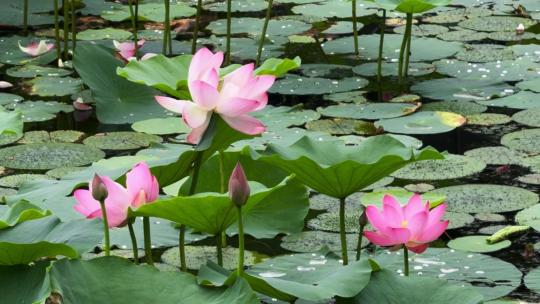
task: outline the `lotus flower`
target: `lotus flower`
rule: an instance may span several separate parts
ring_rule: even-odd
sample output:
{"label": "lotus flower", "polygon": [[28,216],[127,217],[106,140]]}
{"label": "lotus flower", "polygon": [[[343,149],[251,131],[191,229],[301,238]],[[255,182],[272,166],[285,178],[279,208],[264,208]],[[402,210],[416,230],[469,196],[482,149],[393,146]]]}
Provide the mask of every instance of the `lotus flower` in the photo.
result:
{"label": "lotus flower", "polygon": [[[127,189],[115,182],[106,176],[101,176],[101,183],[105,186],[107,194],[105,201],[108,223],[110,228],[122,226],[126,223],[129,208],[137,209],[141,205],[150,203],[156,200],[158,196],[159,186],[157,180],[151,173],[147,165],[143,161],[134,166],[132,170],[127,173],[126,181]],[[102,218],[102,213],[99,201],[93,198],[93,194],[104,191],[94,191],[94,188],[100,183],[90,182],[89,186],[89,190],[80,189],[75,191],[74,196],[77,201],[74,209],[88,218]]]}
{"label": "lotus flower", "polygon": [[14,85],[9,82],[5,81],[0,81],[0,89],[10,88],[13,87],[13,86]]}
{"label": "lotus flower", "polygon": [[189,143],[197,144],[208,126],[213,112],[218,113],[229,126],[240,132],[251,135],[256,135],[264,132],[266,128],[260,121],[248,115],[248,113],[260,110],[266,106],[268,100],[267,91],[273,84],[275,80],[275,76],[253,76],[254,64],[244,65],[220,79],[219,70],[223,60],[223,52],[214,53],[203,47],[193,56],[188,73],[188,87],[193,101],[179,100],[162,96],[156,96],[157,102],[170,111],[181,114],[184,121],[192,130],[187,139]]}
{"label": "lotus flower", "polygon": [[441,221],[446,209],[446,204],[440,205],[430,211],[428,202],[424,205],[420,196],[416,194],[411,197],[406,205],[402,207],[396,199],[391,196],[387,195],[383,198],[383,207],[381,212],[374,206],[367,206],[366,213],[369,221],[376,231],[365,231],[364,235],[373,243],[380,246],[389,246],[404,245],[410,250],[416,253],[423,253],[427,248],[429,243],[435,240],[444,233],[450,221]]}
{"label": "lotus flower", "polygon": [[250,188],[246,176],[242,167],[240,163],[238,162],[233,170],[229,180],[228,188],[229,192],[229,196],[234,204],[238,206],[245,205],[250,195]]}
{"label": "lotus flower", "polygon": [[40,40],[39,42],[40,43],[32,42],[26,47],[21,46],[20,41],[18,43],[19,49],[23,52],[31,56],[35,57],[39,56],[48,52],[53,48],[54,48],[54,44],[50,43],[47,43],[46,40]]}
{"label": "lotus flower", "polygon": [[[135,52],[136,50],[134,42],[123,42],[121,43],[113,39],[113,43],[115,47],[118,51],[119,55],[127,61],[136,56]],[[138,49],[139,48],[140,48],[144,45],[145,41],[146,40],[142,39],[137,42]]]}

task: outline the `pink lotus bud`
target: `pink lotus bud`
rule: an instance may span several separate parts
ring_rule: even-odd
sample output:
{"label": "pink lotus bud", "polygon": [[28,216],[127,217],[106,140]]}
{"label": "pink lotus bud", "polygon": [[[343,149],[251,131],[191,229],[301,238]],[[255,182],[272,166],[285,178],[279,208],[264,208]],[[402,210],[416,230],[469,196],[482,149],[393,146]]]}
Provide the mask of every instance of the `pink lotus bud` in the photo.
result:
{"label": "pink lotus bud", "polygon": [[91,185],[92,197],[96,200],[101,202],[105,200],[106,199],[108,195],[108,191],[106,186],[101,177],[96,174],[95,174]]}
{"label": "pink lotus bud", "polygon": [[525,32],[525,28],[523,24],[521,22],[516,28],[516,34],[520,35],[524,33]]}
{"label": "pink lotus bud", "polygon": [[10,83],[6,81],[0,81],[0,89],[10,88],[14,86]]}
{"label": "pink lotus bud", "polygon": [[229,196],[233,203],[240,207],[243,205],[245,205],[249,198],[250,194],[250,190],[246,176],[240,162],[238,162],[233,171],[230,177],[228,186],[229,192]]}

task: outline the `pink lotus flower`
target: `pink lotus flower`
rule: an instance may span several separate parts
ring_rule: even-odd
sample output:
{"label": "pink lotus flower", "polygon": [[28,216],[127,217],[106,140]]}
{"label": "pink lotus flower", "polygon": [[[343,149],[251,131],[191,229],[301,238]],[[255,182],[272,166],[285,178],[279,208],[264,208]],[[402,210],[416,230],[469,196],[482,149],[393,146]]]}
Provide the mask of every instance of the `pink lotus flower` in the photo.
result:
{"label": "pink lotus flower", "polygon": [[181,114],[184,121],[192,130],[187,138],[188,142],[195,144],[199,142],[208,126],[213,112],[218,113],[228,125],[240,132],[251,135],[256,135],[264,132],[266,128],[260,121],[248,115],[248,113],[260,110],[266,106],[268,100],[267,91],[274,83],[276,77],[267,75],[261,76],[253,76],[254,64],[247,64],[228,74],[220,81],[219,70],[223,60],[223,52],[214,53],[204,47],[194,55],[189,68],[188,77],[188,87],[193,101],[179,100],[162,96],[155,96],[158,103],[170,111]]}
{"label": "pink lotus flower", "polygon": [[[136,209],[142,205],[150,203],[156,200],[158,196],[159,188],[157,180],[151,173],[147,165],[143,161],[134,166],[131,171],[127,173],[126,178],[127,189],[115,182],[106,176],[102,176],[101,179],[106,188],[107,195],[105,201],[105,205],[109,227],[117,227],[125,225],[127,218],[129,208]],[[89,190],[80,189],[75,191],[74,196],[78,203],[73,206],[75,210],[90,219],[103,217],[99,201],[93,197],[95,183],[90,182],[89,186]]]}
{"label": "pink lotus flower", "polygon": [[[127,61],[128,61],[136,55],[135,52],[136,48],[134,42],[128,41],[130,42],[125,42],[121,43],[113,39],[113,43],[115,47],[118,51],[119,55]],[[138,49],[139,48],[140,48],[144,45],[145,41],[146,40],[142,39],[137,42]]]}
{"label": "pink lotus flower", "polygon": [[40,43],[32,42],[26,47],[21,46],[20,41],[18,43],[19,49],[23,52],[31,56],[35,57],[39,56],[48,52],[53,48],[54,48],[54,44],[50,43],[47,43],[46,40],[40,40],[39,42]]}
{"label": "pink lotus flower", "polygon": [[13,87],[13,86],[14,85],[9,82],[5,81],[0,81],[0,89],[10,88]]}
{"label": "pink lotus flower", "polygon": [[229,196],[234,204],[238,206],[242,206],[248,201],[250,194],[250,188],[244,171],[239,161],[233,170],[229,180],[228,188],[229,192]]}
{"label": "pink lotus flower", "polygon": [[383,198],[383,207],[381,212],[374,206],[367,206],[366,213],[369,221],[376,231],[365,231],[364,235],[373,243],[380,246],[389,246],[404,245],[410,250],[416,253],[423,253],[427,248],[429,243],[439,238],[447,228],[449,221],[441,221],[446,209],[446,204],[440,205],[430,211],[428,202],[424,205],[420,196],[416,194],[411,197],[406,205],[402,207],[396,199],[391,196],[387,195]]}

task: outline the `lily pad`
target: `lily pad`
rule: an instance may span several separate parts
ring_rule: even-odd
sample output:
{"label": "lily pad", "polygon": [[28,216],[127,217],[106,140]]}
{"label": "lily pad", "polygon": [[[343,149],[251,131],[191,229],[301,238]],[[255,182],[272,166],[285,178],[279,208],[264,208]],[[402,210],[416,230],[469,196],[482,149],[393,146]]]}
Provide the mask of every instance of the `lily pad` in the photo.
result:
{"label": "lily pad", "polygon": [[[346,0],[336,0],[331,2],[325,2],[308,4],[293,6],[292,11],[296,14],[300,14],[309,16],[313,16],[329,18],[333,17],[342,18],[348,18],[352,17],[351,7],[351,3]],[[365,1],[357,1],[356,4],[357,13],[357,17],[368,16],[376,13],[375,9],[368,8],[369,6],[373,7],[372,3]]]}
{"label": "lily pad", "polygon": [[23,138],[17,142],[23,144],[46,143],[73,143],[79,141],[85,135],[83,132],[72,130],[58,130],[53,132],[39,131],[33,131],[25,132]]}
{"label": "lily pad", "polygon": [[71,174],[72,173],[82,171],[86,169],[83,167],[61,167],[59,168],[51,169],[45,173],[46,175],[55,179],[60,179],[67,175]]}
{"label": "lily pad", "polygon": [[515,216],[515,221],[520,225],[525,225],[529,226],[537,231],[540,231],[540,204],[536,204],[522,210],[518,212]]}
{"label": "lily pad", "polygon": [[18,188],[23,184],[28,181],[31,181],[41,179],[52,179],[52,178],[46,175],[38,174],[13,174],[15,175],[11,175],[0,178],[0,187],[14,188]]}
{"label": "lily pad", "polygon": [[502,241],[494,244],[489,244],[487,241],[488,235],[471,235],[473,236],[468,236],[456,238],[448,242],[447,246],[453,249],[470,252],[485,253],[498,251],[507,248],[511,245],[511,241],[507,240]]}
{"label": "lily pad", "polygon": [[101,159],[106,155],[101,150],[91,147],[79,144],[63,143],[52,143],[50,144],[35,144],[21,145],[0,149],[0,165],[10,168],[16,169],[35,170],[45,170],[68,166],[82,166]]}
{"label": "lily pad", "polygon": [[322,119],[318,120],[310,121],[305,126],[307,130],[322,132],[334,135],[346,135],[353,134],[368,135],[372,135],[378,133],[377,128],[370,122],[359,120],[349,119],[335,118],[333,119]]}
{"label": "lily pad", "polygon": [[69,75],[73,72],[72,71],[64,69],[28,64],[28,65],[17,66],[10,68],[6,71],[7,75],[12,77],[27,78],[33,78],[38,76],[57,77],[61,77]]}
{"label": "lily pad", "polygon": [[527,28],[533,26],[538,22],[527,18],[507,16],[485,16],[483,17],[473,18],[460,22],[458,26],[469,29],[477,31],[493,32],[510,31],[514,31],[519,24],[523,24]]}
{"label": "lily pad", "polygon": [[449,112],[431,111],[421,111],[407,116],[390,119],[384,119],[375,123],[375,126],[381,127],[388,132],[404,134],[430,134],[445,133],[453,130],[458,127],[462,126],[467,120],[461,115]]}
{"label": "lily pad", "polygon": [[[337,212],[339,209],[339,200],[323,194],[314,194],[310,199],[310,209],[319,210],[325,210],[331,212]],[[358,192],[347,197],[346,202],[346,210],[359,210],[361,207],[360,199],[363,194],[364,193]],[[391,182],[386,178],[382,180],[381,187],[385,186],[393,181],[393,178],[390,177]]]}
{"label": "lily pad", "polygon": [[325,116],[332,117],[373,120],[398,117],[414,113],[419,108],[420,104],[400,103],[369,103],[360,105],[352,104],[345,104],[330,106],[323,108],[318,108],[317,111]]}
{"label": "lily pad", "polygon": [[456,212],[476,213],[499,212],[506,212],[519,210],[536,204],[539,200],[538,195],[533,192],[521,188],[503,185],[479,184],[466,184],[441,188],[434,190],[437,193],[444,194],[447,198],[448,210]]}
{"label": "lily pad", "polygon": [[[413,36],[434,36],[450,31],[447,27],[439,25],[433,24],[421,24],[419,25],[413,25],[412,28],[412,32],[411,32]],[[400,26],[393,29],[394,33],[400,34],[404,34],[405,30],[405,26]]]}
{"label": "lily pad", "polygon": [[540,108],[531,108],[517,113],[512,116],[512,120],[520,124],[531,127],[540,127]]}
{"label": "lily pad", "polygon": [[465,19],[473,17],[481,17],[493,15],[493,11],[487,8],[483,7],[478,7],[471,6],[463,8],[456,8],[447,10],[439,11],[434,15],[431,15],[423,18],[422,21],[427,23],[444,24],[448,24],[457,23]]}
{"label": "lily pad", "polygon": [[162,135],[183,133],[187,133],[191,130],[186,125],[180,118],[176,117],[172,117],[168,118],[157,118],[140,121],[134,123],[131,127],[134,131],[139,132],[150,134],[158,135]]}
{"label": "lily pad", "polygon": [[[138,5],[138,16],[139,20],[143,21],[164,22],[165,18],[165,7],[160,3],[143,3]],[[110,10],[102,11],[101,16],[103,18],[110,21],[117,22],[125,21],[130,19],[129,7],[126,5],[118,7],[114,7]],[[179,17],[188,17],[193,15],[196,13],[196,9],[184,3],[175,2],[170,4],[170,15],[171,19]]]}
{"label": "lily pad", "polygon": [[[337,22],[333,24],[327,29],[321,32],[324,34],[336,35],[343,34],[349,34],[353,33],[353,22],[347,21],[337,21]],[[364,26],[362,23],[358,22],[357,23],[358,30],[362,29]]]}
{"label": "lily pad", "polygon": [[536,268],[532,270],[524,277],[524,282],[527,288],[537,293],[540,293],[540,268]]}
{"label": "lily pad", "polygon": [[[261,11],[266,9],[268,5],[266,1],[262,0],[245,0],[243,1],[231,2],[231,12],[254,12]],[[227,12],[227,2],[213,2],[215,3],[204,4],[204,9],[214,12]]]}
{"label": "lily pad", "polygon": [[[504,222],[506,219],[507,218],[503,215],[495,213],[477,213],[476,215],[475,213],[475,218],[480,221],[485,222]],[[501,229],[497,229],[496,231],[500,230]],[[490,234],[494,234],[492,233],[487,233]]]}
{"label": "lily pad", "polygon": [[487,110],[487,106],[481,105],[480,104],[468,101],[442,101],[438,102],[434,102],[423,104],[420,110],[423,111],[438,111],[455,113],[464,116],[483,113]]}
{"label": "lily pad", "polygon": [[515,60],[507,60],[483,63],[470,63],[465,61],[444,59],[434,63],[438,73],[462,79],[480,79],[492,81],[520,81],[524,79],[528,79],[537,77],[540,70],[540,64],[537,63],[525,58],[520,58]]}
{"label": "lily pad", "polygon": [[443,220],[449,220],[449,224],[447,228],[447,230],[456,229],[466,227],[474,222],[475,218],[471,215],[467,213],[455,212],[445,212],[445,216],[444,214]]}
{"label": "lily pad", "polygon": [[10,132],[10,133],[7,132],[5,133],[0,134],[0,146],[8,145],[12,143],[16,142],[24,135],[20,134],[15,134]]}
{"label": "lily pad", "polygon": [[522,176],[518,177],[517,180],[522,183],[533,185],[540,185],[540,174],[535,173],[533,174],[529,174]]}
{"label": "lily pad", "polygon": [[56,59],[56,54],[54,51],[50,51],[42,55],[35,57],[33,57],[21,51],[18,46],[19,41],[23,46],[32,42],[36,42],[36,39],[31,37],[15,36],[5,37],[0,38],[0,63],[3,63],[13,65],[36,64],[43,65],[50,63]]}
{"label": "lily pad", "polygon": [[339,103],[354,103],[358,104],[367,102],[367,99],[364,97],[365,91],[351,91],[347,92],[344,92],[328,94],[323,96],[323,99]]}
{"label": "lily pad", "polygon": [[358,77],[353,77],[337,80],[325,78],[311,77],[305,77],[289,74],[285,78],[279,79],[269,91],[269,92],[285,95],[318,95],[331,93],[344,92],[354,90],[358,90],[368,85],[368,80]]}
{"label": "lily pad", "polygon": [[506,97],[489,100],[476,100],[476,102],[489,106],[496,107],[502,107],[514,109],[528,109],[538,107],[540,107],[540,94],[527,91],[522,91],[518,93],[507,97]]}
{"label": "lily pad", "polygon": [[59,112],[69,113],[73,111],[73,106],[54,101],[26,101],[21,103],[17,103],[6,106],[9,109],[19,111],[24,122],[34,122],[47,121],[55,118]]}
{"label": "lily pad", "polygon": [[[365,206],[375,206],[381,208],[383,204],[383,199],[386,195],[390,195],[394,197],[401,205],[405,205],[414,194],[414,193],[406,190],[402,188],[386,188],[376,189],[371,192],[365,194],[361,197],[360,202]],[[437,193],[428,192],[422,195],[422,199],[424,203],[430,202],[430,206],[437,206],[445,201],[445,196]]]}
{"label": "lily pad", "polygon": [[478,41],[483,40],[487,38],[488,34],[484,32],[480,32],[466,29],[458,29],[460,30],[445,32],[438,35],[437,34],[437,38],[447,41],[467,42]]}
{"label": "lily pad", "polygon": [[514,132],[504,135],[501,139],[501,144],[511,149],[528,153],[532,154],[536,154],[540,153],[540,129],[525,129],[523,130]]}
{"label": "lily pad", "polygon": [[0,105],[6,105],[19,102],[24,100],[24,98],[18,95],[7,93],[0,92]]}
{"label": "lily pad", "polygon": [[[292,20],[271,19],[268,24],[267,35],[270,36],[288,36],[301,33],[310,29],[312,26],[304,22]],[[243,17],[241,18],[231,18],[231,34],[237,34],[244,33],[257,38],[261,33],[261,29],[264,23],[264,19],[256,18]],[[226,19],[220,19],[210,23],[206,28],[208,30],[217,35],[225,35],[227,32],[226,27],[227,23]]]}
{"label": "lily pad", "polygon": [[467,124],[470,125],[491,126],[495,125],[506,124],[512,121],[511,117],[507,115],[503,114],[495,113],[481,113],[479,114],[467,115]]}
{"label": "lily pad", "polygon": [[23,87],[24,91],[31,95],[36,95],[44,97],[72,95],[82,90],[83,88],[81,79],[77,78],[65,77],[56,77],[42,76],[23,82]]}
{"label": "lily pad", "polygon": [[466,151],[463,155],[476,159],[489,165],[521,165],[526,154],[508,148],[503,146],[490,146],[486,147],[482,147]]}
{"label": "lily pad", "polygon": [[[315,218],[308,221],[307,226],[309,228],[317,231],[321,231],[334,232],[339,233],[340,229],[339,224],[339,212],[330,212],[328,213],[324,213],[319,215]],[[359,233],[359,220],[360,214],[359,209],[355,210],[350,209],[345,216],[345,229],[346,233]]]}
{"label": "lily pad", "polygon": [[[340,237],[339,233],[335,233],[319,231],[304,231],[295,234],[291,234],[284,237],[280,246],[285,249],[290,251],[311,253],[317,251],[326,246],[331,250],[335,252],[340,252],[341,248]],[[347,249],[350,251],[356,250],[358,242],[358,234],[349,234],[347,240]],[[363,237],[363,246],[367,245],[369,242]]]}
{"label": "lily pad", "polygon": [[262,110],[253,113],[254,117],[262,121],[265,125],[271,129],[275,127],[283,128],[293,126],[301,126],[308,122],[319,119],[321,115],[317,112],[312,110],[307,110],[303,109],[301,105],[293,106],[295,107],[282,106],[276,107],[268,105]]}
{"label": "lily pad", "polygon": [[134,132],[125,131],[123,132],[114,132],[102,133],[86,138],[83,142],[85,145],[96,148],[107,150],[126,150],[137,149],[147,147],[152,143],[160,143],[163,139],[156,135]]}
{"label": "lily pad", "polygon": [[451,154],[447,154],[444,159],[428,160],[412,163],[393,173],[392,176],[402,179],[411,180],[445,180],[461,178],[481,172],[486,166],[486,164],[476,159],[470,158],[466,156]]}
{"label": "lily pad", "polygon": [[501,97],[514,94],[516,92],[515,88],[505,83],[481,80],[446,78],[423,81],[412,86],[411,90],[425,98],[440,100],[450,100],[473,101],[478,102],[487,101],[491,103],[491,99],[494,97]]}
{"label": "lily pad", "polygon": [[492,32],[488,34],[488,38],[492,40],[506,42],[518,41],[517,42],[524,40],[533,39],[537,38],[535,34],[530,32],[526,32],[519,34],[517,34],[515,30],[513,31],[508,31]]}
{"label": "lily pad", "polygon": [[340,78],[353,76],[353,74],[350,66],[345,65],[327,64],[304,64],[300,67],[299,71],[303,76],[310,77],[330,78],[334,78],[338,79]]}
{"label": "lily pad", "polygon": [[[431,64],[419,62],[411,62],[409,66],[408,73],[409,76],[422,76],[430,74],[435,72],[435,66]],[[378,72],[378,63],[366,63],[357,66],[353,68],[353,72],[360,75],[365,76],[376,76]],[[398,72],[398,66],[397,62],[384,62],[382,65],[381,75],[386,76],[397,76]]]}
{"label": "lily pad", "polygon": [[463,50],[455,54],[456,59],[468,62],[475,62],[482,63],[515,59],[516,55],[514,53],[511,48],[509,48],[499,45],[491,45],[483,44],[477,45],[471,44],[473,45],[466,45]]}

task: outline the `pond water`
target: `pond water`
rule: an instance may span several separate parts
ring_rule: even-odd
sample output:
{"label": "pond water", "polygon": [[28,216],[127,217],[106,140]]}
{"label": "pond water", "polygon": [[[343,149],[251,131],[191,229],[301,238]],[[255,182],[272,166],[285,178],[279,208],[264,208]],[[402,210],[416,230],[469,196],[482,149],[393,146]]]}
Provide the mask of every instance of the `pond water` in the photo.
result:
{"label": "pond water", "polygon": [[[445,195],[456,224],[432,247],[453,249],[432,249],[423,257],[417,257],[416,272],[424,271],[439,255],[446,264],[437,274],[496,291],[481,292],[495,298],[506,297],[505,304],[517,299],[533,303],[540,303],[540,289],[527,287],[515,270],[489,265],[502,261],[513,264],[524,277],[540,263],[540,241],[537,206],[540,181],[540,124],[540,5],[535,1],[463,1],[414,15],[409,77],[399,86],[397,72],[399,49],[405,29],[404,15],[388,11],[385,25],[383,79],[377,80],[377,59],[383,12],[367,2],[359,1],[359,56],[354,55],[350,2],[334,0],[322,1],[304,1],[286,0],[274,4],[263,57],[302,58],[302,66],[278,80],[270,91],[269,104],[273,107],[260,117],[274,133],[260,141],[250,143],[254,148],[268,142],[291,144],[305,133],[324,142],[337,135],[350,144],[359,143],[363,137],[385,132],[404,135],[400,140],[414,147],[429,146],[456,156],[422,165],[411,165],[397,172],[376,187],[379,194],[389,190],[437,193]],[[107,158],[136,154],[154,141],[185,143],[185,132],[172,132],[156,137],[121,137],[100,141],[103,132],[133,131],[131,123],[152,117],[141,112],[120,113],[113,106],[102,112],[72,110],[71,102],[79,97],[99,111],[100,105],[93,104],[95,97],[79,82],[76,71],[58,83],[58,70],[35,78],[37,68],[14,64],[18,41],[24,33],[1,21],[0,50],[0,79],[13,83],[14,87],[0,91],[0,103],[8,111],[20,109],[25,117],[24,137],[2,143],[2,149],[36,143],[33,149],[50,142],[78,142],[104,150]],[[337,201],[313,191],[310,195],[311,206],[303,233],[271,238],[246,238],[246,248],[254,252],[248,256],[249,264],[271,256],[307,250],[328,244],[332,250],[338,244]],[[253,62],[266,8],[265,0],[234,1],[232,55],[233,63]],[[114,28],[123,32],[107,32],[104,37],[124,40],[130,37],[131,24],[109,8],[110,2],[85,0],[86,7],[78,12],[79,47],[95,42],[112,48],[112,43],[91,29]],[[20,187],[18,198],[35,198],[25,183],[45,178],[52,182],[77,168],[41,176],[49,169],[58,168],[54,164],[36,168],[24,163],[20,167],[9,162],[9,153],[24,153],[0,149],[1,195],[14,196]],[[224,51],[225,7],[222,2],[205,2],[198,45]],[[479,244],[462,237],[492,234],[509,225],[531,225],[532,229],[510,236],[511,244],[496,248],[491,245]],[[190,53],[193,20],[179,17],[173,25],[178,30],[172,44],[172,55]],[[161,53],[162,23],[141,22],[139,36],[147,39],[143,52]],[[170,230],[157,237],[154,257],[170,265],[179,266]],[[455,249],[481,253],[497,259],[479,262],[475,275],[467,274],[465,262],[451,256]],[[189,253],[195,256],[191,262],[202,264],[205,257],[212,254],[213,239],[195,235]],[[30,35],[54,39],[51,21],[35,21]],[[361,193],[352,197],[348,210],[351,226],[357,223],[358,207],[367,194]],[[68,207],[55,207],[61,218],[77,218]],[[91,160],[77,164],[77,157],[70,166],[86,165],[102,157],[83,155]],[[53,67],[53,59],[30,63]],[[280,277],[279,272],[265,271],[259,276]],[[527,28],[523,34],[516,34],[516,28],[521,22]],[[56,130],[76,130],[84,133],[65,133],[54,135]],[[60,201],[70,207],[74,198],[68,197]],[[38,154],[23,161],[41,162]],[[125,236],[116,238],[118,244],[127,243]],[[230,251],[225,259],[234,259],[236,252]],[[352,240],[358,236],[354,229],[348,235]],[[237,237],[226,240],[236,247]],[[298,266],[300,271],[310,271],[309,266]],[[157,129],[142,127],[143,133]],[[485,185],[511,186],[491,188]],[[142,119],[130,119],[131,114]],[[59,152],[58,158],[68,157]],[[493,273],[484,277],[484,271]]]}

